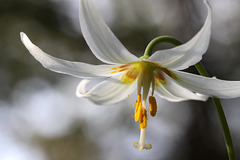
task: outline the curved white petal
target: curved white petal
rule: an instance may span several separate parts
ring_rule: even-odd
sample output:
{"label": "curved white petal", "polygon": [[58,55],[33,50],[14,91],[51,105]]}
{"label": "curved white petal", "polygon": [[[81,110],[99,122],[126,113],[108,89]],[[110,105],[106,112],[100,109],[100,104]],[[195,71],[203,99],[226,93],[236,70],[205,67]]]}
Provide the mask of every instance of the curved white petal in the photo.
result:
{"label": "curved white petal", "polygon": [[92,88],[103,81],[108,79],[110,77],[105,78],[107,77],[102,77],[104,78],[99,78],[85,79],[81,80],[78,85],[76,91],[76,96],[79,97],[84,97],[86,93],[87,92]]}
{"label": "curved white petal", "polygon": [[139,60],[136,56],[132,55],[122,44],[115,36],[109,28],[105,23],[99,14],[96,8],[91,0],[81,0],[80,5],[80,23],[82,32],[85,39],[88,45],[96,57],[100,60],[106,63],[114,64],[119,63],[125,63],[137,61]]}
{"label": "curved white petal", "polygon": [[184,87],[195,92],[200,93],[206,95],[212,96],[225,99],[229,98],[233,98],[240,97],[240,81],[230,81],[222,80],[214,78],[210,78],[197,75],[183,72],[179,71],[171,71],[176,74],[177,78],[177,82]]}
{"label": "curved white petal", "polygon": [[93,103],[100,105],[105,105],[114,104],[119,102],[125,99],[135,91],[137,87],[136,82],[136,80],[134,83],[130,84],[125,83],[121,81],[120,81],[122,74],[118,74],[101,82],[88,91],[86,91],[86,86],[90,83],[92,83],[92,80],[89,80],[85,79],[80,82],[77,88],[76,94],[78,95],[76,96],[81,96],[85,98],[86,98]]}
{"label": "curved white petal", "polygon": [[37,60],[46,68],[55,72],[71,75],[77,77],[89,77],[104,76],[108,76],[112,75],[112,68],[116,67],[118,65],[94,65],[78,62],[73,62],[60,59],[56,58],[45,53],[38,47],[31,42],[25,33],[21,32],[20,34],[22,43],[23,43],[28,50],[34,57]]}
{"label": "curved white petal", "polygon": [[86,88],[86,87],[88,84],[89,83],[92,81],[89,79],[84,79],[82,80],[81,80],[77,87],[76,92],[76,96],[79,97],[84,97],[84,93],[85,95],[87,93]]}
{"label": "curved white petal", "polygon": [[198,93],[195,93],[181,86],[174,81],[176,80],[174,80],[168,76],[169,75],[164,74],[165,80],[166,78],[167,84],[165,85],[159,84],[159,86],[156,86],[155,89],[156,92],[160,97],[165,99],[169,101],[176,102],[188,100],[195,100],[206,101],[208,98],[209,97]]}
{"label": "curved white petal", "polygon": [[204,1],[208,9],[208,14],[204,25],[202,28],[191,40],[184,44],[171,49],[163,50],[155,52],[148,60],[154,62],[156,62],[167,68],[176,70],[180,70],[185,69],[192,65],[196,64],[198,62],[202,59],[202,56],[206,51],[208,47],[210,39],[211,29],[211,17],[212,13],[211,8],[208,2],[209,1]]}

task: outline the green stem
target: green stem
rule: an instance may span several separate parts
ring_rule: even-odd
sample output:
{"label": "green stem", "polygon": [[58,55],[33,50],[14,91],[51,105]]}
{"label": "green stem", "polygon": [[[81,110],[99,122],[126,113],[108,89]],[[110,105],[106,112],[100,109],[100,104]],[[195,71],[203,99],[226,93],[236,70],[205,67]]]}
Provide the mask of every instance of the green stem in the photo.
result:
{"label": "green stem", "polygon": [[147,45],[144,55],[141,57],[139,58],[142,59],[148,59],[152,54],[153,49],[157,44],[165,42],[173,44],[177,46],[182,44],[181,42],[174,38],[169,36],[161,36],[159,37],[158,37],[154,39]]}
{"label": "green stem", "polygon": [[[219,99],[220,98],[212,97],[212,99],[213,101],[218,114],[219,119],[223,130],[224,136],[225,141],[228,153],[229,160],[236,160],[236,157],[234,149],[230,132],[226,118],[224,112],[223,108]],[[201,63],[200,62],[195,65],[195,66],[198,71],[202,76],[209,77],[208,73],[207,72]]]}
{"label": "green stem", "polygon": [[[217,111],[218,115],[222,128],[225,141],[228,154],[229,160],[236,160],[236,156],[233,145],[231,136],[226,118],[221,103],[219,99],[215,97],[212,97],[215,107]],[[182,45],[182,42],[172,37],[168,36],[161,36],[152,40],[148,45],[143,56],[139,58],[144,59],[148,59],[152,54],[153,49],[157,44],[165,42],[172,44],[177,46]],[[207,77],[209,77],[208,73],[207,72],[201,63],[200,62],[196,64],[195,63],[195,67],[198,71],[200,75]]]}

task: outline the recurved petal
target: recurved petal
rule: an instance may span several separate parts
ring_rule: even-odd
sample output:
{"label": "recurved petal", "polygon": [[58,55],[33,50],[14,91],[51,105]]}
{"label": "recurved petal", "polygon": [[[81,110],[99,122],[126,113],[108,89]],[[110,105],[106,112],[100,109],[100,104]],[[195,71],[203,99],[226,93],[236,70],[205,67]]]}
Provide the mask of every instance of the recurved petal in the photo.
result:
{"label": "recurved petal", "polygon": [[63,60],[58,58],[56,58],[44,52],[38,47],[32,43],[25,33],[21,32],[20,35],[22,43],[23,43],[28,50],[34,57],[37,60],[46,68],[55,72],[71,75],[77,77],[89,77],[106,76],[110,76],[113,74],[110,72],[114,71],[111,69],[117,66],[115,65],[93,65],[79,62],[75,62]]}
{"label": "recurved petal", "polygon": [[86,98],[87,99],[93,103],[96,104],[101,105],[105,105],[114,104],[119,102],[125,99],[133,93],[136,89],[137,88],[136,81],[135,82],[131,84],[122,82],[120,79],[121,79],[122,74],[118,74],[101,82],[93,87],[88,91],[86,89],[87,85],[95,83],[94,80],[90,80],[86,79],[82,80],[79,84],[76,91],[77,96]]}
{"label": "recurved petal", "polygon": [[208,47],[210,39],[211,32],[212,14],[211,8],[207,0],[203,0],[206,5],[208,9],[208,14],[205,23],[201,29],[191,40],[184,44],[171,49],[157,51],[148,59],[149,61],[156,62],[167,68],[176,70],[180,70],[188,68],[188,67],[193,65],[200,61],[202,58],[202,56],[206,51]]}
{"label": "recurved petal", "polygon": [[104,81],[105,80],[106,80],[110,77],[101,77],[103,78],[98,78],[86,79],[82,79],[79,83],[76,90],[76,96],[79,97],[84,97],[89,90],[98,84]]}
{"label": "recurved petal", "polygon": [[164,84],[158,84],[155,88],[156,93],[162,98],[163,98],[169,101],[176,102],[188,100],[195,100],[206,101],[208,98],[209,97],[198,93],[195,93],[181,86],[174,81],[176,80],[174,80],[167,75],[165,73],[164,76],[166,80],[167,83],[163,85]]}
{"label": "recurved petal", "polygon": [[212,96],[225,99],[231,98],[235,98],[240,97],[240,81],[230,81],[222,80],[215,78],[210,78],[197,75],[179,71],[172,71],[176,74],[177,78],[176,82],[180,84],[182,86],[192,91],[206,95]]}
{"label": "recurved petal", "polygon": [[106,63],[114,64],[119,63],[121,64],[131,62],[138,61],[139,59],[128,51],[116,37],[105,23],[99,14],[96,8],[91,0],[81,0],[80,5],[80,22],[82,33],[87,43],[91,50],[97,58]]}

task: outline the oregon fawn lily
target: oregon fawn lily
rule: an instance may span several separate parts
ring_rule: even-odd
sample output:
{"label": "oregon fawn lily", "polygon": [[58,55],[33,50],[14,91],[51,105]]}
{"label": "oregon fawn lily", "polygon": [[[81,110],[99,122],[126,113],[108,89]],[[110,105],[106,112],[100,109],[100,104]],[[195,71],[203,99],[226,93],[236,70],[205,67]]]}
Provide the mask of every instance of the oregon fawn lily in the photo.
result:
{"label": "oregon fawn lily", "polygon": [[[207,1],[204,2],[208,10],[208,15],[202,28],[191,40],[184,44],[171,49],[162,50],[156,51],[151,57],[138,58],[129,52],[114,35],[100,16],[91,0],[81,0],[80,5],[80,23],[83,35],[88,45],[95,56],[100,60],[106,64],[102,65],[95,65],[79,62],[73,62],[60,59],[48,55],[30,41],[24,33],[20,33],[22,42],[33,56],[46,68],[53,71],[81,78],[85,78],[79,84],[76,91],[77,96],[83,97],[96,104],[101,105],[112,104],[120,102],[124,100],[136,90],[138,93],[136,103],[134,103],[135,109],[135,121],[140,123],[140,141],[134,143],[134,147],[140,150],[152,148],[151,144],[145,144],[145,130],[147,126],[147,110],[149,110],[151,116],[155,116],[157,109],[155,94],[167,100],[177,102],[187,100],[196,100],[205,101],[209,96],[213,96],[221,98],[232,98],[240,96],[240,81],[227,81],[214,78],[208,78],[181,71],[195,64],[201,60],[209,45],[211,30],[211,7]],[[94,82],[96,78],[101,78],[105,76],[105,79],[90,89],[86,91],[86,86]],[[149,102],[150,109],[147,109],[147,98]],[[149,95],[150,87],[151,90]]]}

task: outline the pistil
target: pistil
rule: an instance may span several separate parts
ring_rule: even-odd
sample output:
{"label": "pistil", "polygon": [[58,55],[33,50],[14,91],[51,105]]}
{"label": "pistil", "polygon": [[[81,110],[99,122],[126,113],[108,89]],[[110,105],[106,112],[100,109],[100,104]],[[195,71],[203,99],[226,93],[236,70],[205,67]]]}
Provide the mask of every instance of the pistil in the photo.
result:
{"label": "pistil", "polygon": [[153,147],[152,146],[150,143],[146,144],[145,143],[145,129],[141,129],[140,134],[140,139],[138,144],[138,142],[134,142],[133,146],[135,146],[133,147],[140,150],[138,151],[142,151],[144,149],[149,150]]}

